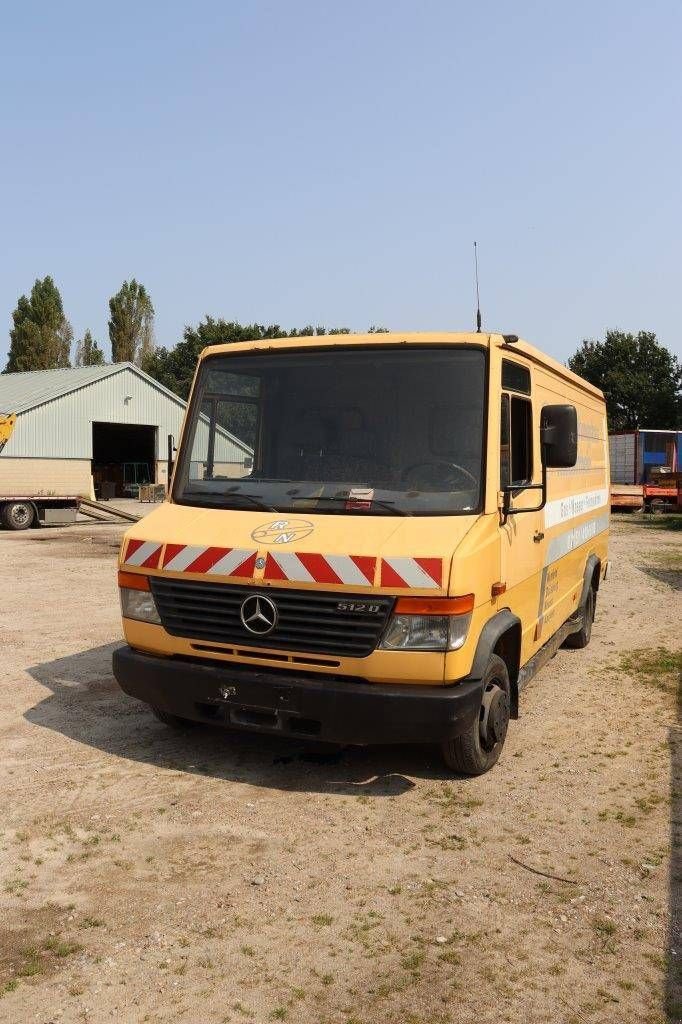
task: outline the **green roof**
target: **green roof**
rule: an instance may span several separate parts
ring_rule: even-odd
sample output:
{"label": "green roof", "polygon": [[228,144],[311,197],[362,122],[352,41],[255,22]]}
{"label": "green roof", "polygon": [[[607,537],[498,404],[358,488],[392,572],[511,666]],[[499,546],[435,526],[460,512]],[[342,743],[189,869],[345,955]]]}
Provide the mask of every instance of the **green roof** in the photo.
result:
{"label": "green roof", "polygon": [[184,406],[186,402],[130,362],[122,362],[99,366],[92,366],[32,371],[0,374],[0,413],[5,414],[15,413],[19,414],[92,384],[113,374],[126,370],[130,370],[180,405]]}

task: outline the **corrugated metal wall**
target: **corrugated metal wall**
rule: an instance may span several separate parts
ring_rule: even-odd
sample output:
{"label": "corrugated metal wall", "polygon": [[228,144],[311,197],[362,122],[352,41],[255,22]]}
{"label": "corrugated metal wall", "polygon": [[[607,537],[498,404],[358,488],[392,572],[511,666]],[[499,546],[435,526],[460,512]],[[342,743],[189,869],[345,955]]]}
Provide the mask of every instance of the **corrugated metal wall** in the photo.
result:
{"label": "corrugated metal wall", "polygon": [[180,399],[176,402],[129,369],[129,367],[92,384],[19,415],[13,435],[4,450],[3,457],[92,458],[92,422],[105,422],[157,426],[158,459],[166,458],[168,433],[178,438],[185,408]]}
{"label": "corrugated metal wall", "polygon": [[636,448],[635,442],[636,436],[634,432],[626,434],[615,434],[609,436],[611,479],[612,483],[631,484],[636,483],[636,468],[635,464]]}

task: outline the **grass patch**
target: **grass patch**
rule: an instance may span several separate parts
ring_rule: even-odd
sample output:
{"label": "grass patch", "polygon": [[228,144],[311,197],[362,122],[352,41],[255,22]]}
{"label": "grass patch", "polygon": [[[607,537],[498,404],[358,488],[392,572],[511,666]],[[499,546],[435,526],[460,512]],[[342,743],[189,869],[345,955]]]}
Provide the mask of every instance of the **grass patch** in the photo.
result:
{"label": "grass patch", "polygon": [[333,917],[328,914],[316,914],[311,919],[314,924],[318,926],[330,926],[333,922]]}
{"label": "grass patch", "polygon": [[677,692],[682,674],[682,650],[675,651],[663,647],[653,650],[645,648],[625,653],[621,657],[617,670],[626,673],[646,686],[661,690],[666,693],[673,694]]}
{"label": "grass patch", "polygon": [[648,528],[658,529],[672,531],[682,531],[682,514],[671,513],[660,515],[641,514],[628,516],[626,521]]}
{"label": "grass patch", "polygon": [[424,960],[424,951],[418,950],[404,956],[401,961],[401,967],[405,970],[413,972],[418,972]]}
{"label": "grass patch", "polygon": [[600,941],[602,950],[609,953],[615,953],[616,947],[614,936],[616,935],[617,927],[613,921],[600,917],[595,917],[592,922],[592,928],[598,940]]}
{"label": "grass patch", "polygon": [[65,958],[81,951],[83,947],[78,943],[61,940],[55,937],[49,937],[43,944],[43,949],[52,953],[59,958]]}

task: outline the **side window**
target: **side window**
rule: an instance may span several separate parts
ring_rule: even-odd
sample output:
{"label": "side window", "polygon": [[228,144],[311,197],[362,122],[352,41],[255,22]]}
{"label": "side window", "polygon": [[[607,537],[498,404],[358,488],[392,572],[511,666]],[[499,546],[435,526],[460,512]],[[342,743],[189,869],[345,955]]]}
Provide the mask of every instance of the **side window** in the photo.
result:
{"label": "side window", "polygon": [[532,406],[530,401],[512,396],[511,401],[511,480],[512,484],[532,483],[533,467],[532,434]]}
{"label": "side window", "polygon": [[530,371],[528,367],[509,360],[502,360],[502,388],[507,391],[518,392],[529,396],[531,392],[531,378]]}
{"label": "side window", "polygon": [[531,483],[533,474],[532,415],[532,406],[530,401],[503,393],[501,399],[500,466],[500,489],[510,486]]}

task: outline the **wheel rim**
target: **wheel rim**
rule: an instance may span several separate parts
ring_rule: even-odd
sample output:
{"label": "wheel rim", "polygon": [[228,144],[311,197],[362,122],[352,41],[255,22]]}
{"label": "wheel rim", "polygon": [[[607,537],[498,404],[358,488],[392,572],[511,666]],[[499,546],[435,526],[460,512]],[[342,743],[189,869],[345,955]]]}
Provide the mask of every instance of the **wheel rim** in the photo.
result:
{"label": "wheel rim", "polygon": [[30,520],[31,511],[29,506],[25,504],[16,504],[12,506],[10,514],[13,522],[18,526],[22,526],[29,522]]}
{"label": "wheel rim", "polygon": [[495,680],[491,680],[487,685],[483,695],[479,724],[479,732],[481,747],[487,754],[504,741],[509,723],[510,713],[509,698],[504,688]]}

